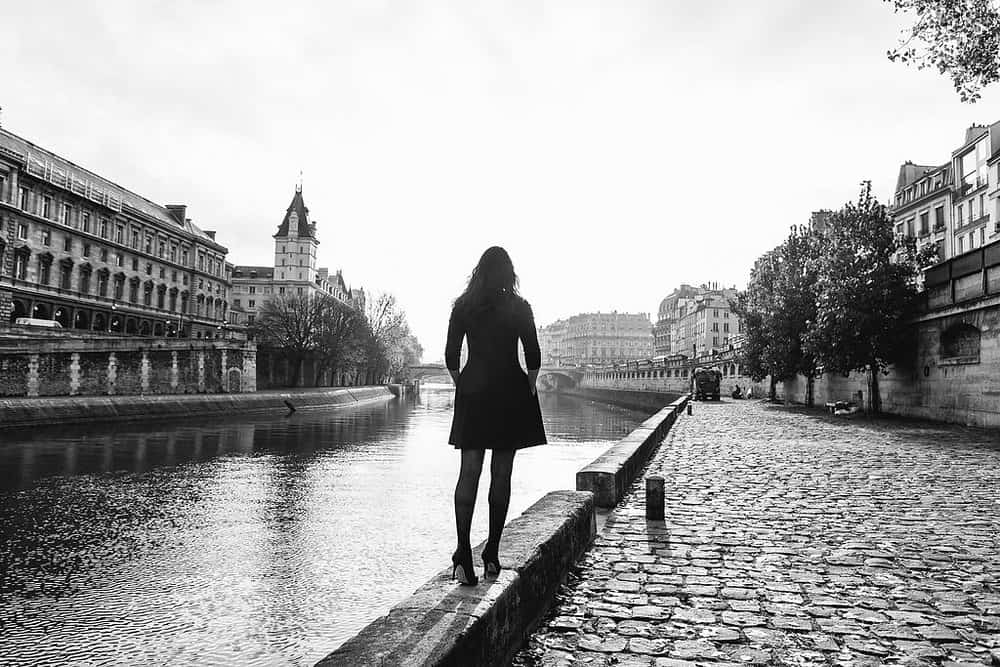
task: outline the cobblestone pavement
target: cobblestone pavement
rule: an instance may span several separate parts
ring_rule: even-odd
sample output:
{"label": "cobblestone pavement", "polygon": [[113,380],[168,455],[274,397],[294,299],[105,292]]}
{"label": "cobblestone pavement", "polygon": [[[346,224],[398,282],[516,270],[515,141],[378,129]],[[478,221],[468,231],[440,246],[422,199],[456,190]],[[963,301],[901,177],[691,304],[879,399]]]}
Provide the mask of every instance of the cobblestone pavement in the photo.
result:
{"label": "cobblestone pavement", "polygon": [[[726,401],[720,404],[693,403],[694,414],[680,419],[626,499],[613,511],[598,539],[561,590],[554,608],[513,664],[522,666],[619,665],[650,667],[692,667],[696,665],[974,665],[1000,664],[1000,436],[986,431],[921,422],[835,417],[816,412],[749,401]],[[644,517],[644,475],[661,474],[666,478],[666,522],[647,522]]]}

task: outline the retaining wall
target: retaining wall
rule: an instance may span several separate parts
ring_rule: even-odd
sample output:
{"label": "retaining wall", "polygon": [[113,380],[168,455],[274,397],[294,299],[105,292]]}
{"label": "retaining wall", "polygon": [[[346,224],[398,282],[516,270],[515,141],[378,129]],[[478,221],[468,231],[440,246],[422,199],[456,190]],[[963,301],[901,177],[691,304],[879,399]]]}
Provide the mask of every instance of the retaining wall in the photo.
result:
{"label": "retaining wall", "polygon": [[596,401],[611,403],[618,406],[651,413],[656,412],[682,395],[680,391],[674,392],[653,390],[623,389],[608,387],[581,387],[562,389],[558,392]]}
{"label": "retaining wall", "polygon": [[682,396],[665,407],[644,422],[636,429],[613,445],[596,459],[579,471],[576,476],[576,488],[581,491],[589,491],[594,494],[596,506],[603,508],[613,508],[626,494],[632,482],[648,461],[688,403],[690,397]]}
{"label": "retaining wall", "polygon": [[256,348],[254,344],[237,341],[98,336],[84,337],[70,333],[32,334],[13,332],[0,335],[0,396],[16,397],[157,394],[222,393],[252,392],[256,390]]}
{"label": "retaining wall", "polygon": [[0,399],[0,428],[59,423],[75,423],[110,420],[134,420],[214,415],[225,416],[242,413],[256,413],[274,411],[289,412],[288,401],[297,409],[323,408],[391,398],[395,395],[386,385],[318,390],[294,390],[233,394],[173,395],[151,396],[96,396]]}

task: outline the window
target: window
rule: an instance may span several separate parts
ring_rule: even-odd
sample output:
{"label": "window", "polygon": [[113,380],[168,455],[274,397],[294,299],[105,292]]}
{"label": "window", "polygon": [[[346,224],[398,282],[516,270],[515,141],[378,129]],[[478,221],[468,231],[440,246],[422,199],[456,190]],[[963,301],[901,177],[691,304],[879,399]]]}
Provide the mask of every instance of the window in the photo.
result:
{"label": "window", "polygon": [[248,290],[250,294],[254,294],[256,293],[256,289],[255,286],[249,286],[249,288]]}
{"label": "window", "polygon": [[204,289],[204,283],[203,279],[199,279],[198,282],[198,288],[199,290]]}
{"label": "window", "polygon": [[24,211],[28,211],[29,197],[29,190],[23,187],[18,188],[19,194],[19,208]]}
{"label": "window", "polygon": [[132,229],[131,234],[131,244],[132,248],[137,249],[139,248],[139,231],[136,229]]}
{"label": "window", "polygon": [[48,196],[42,197],[41,212],[42,217],[49,219],[51,215],[51,210],[52,198]]}
{"label": "window", "polygon": [[724,323],[723,333],[728,333],[729,331],[729,323]]}
{"label": "window", "polygon": [[60,288],[68,290],[71,288],[72,265],[67,262],[61,262],[59,268],[59,284]]}
{"label": "window", "polygon": [[175,269],[171,274],[171,281],[175,283],[177,282],[177,272]]}
{"label": "window", "polygon": [[284,258],[282,258],[282,266],[286,266],[286,259]]}
{"label": "window", "polygon": [[145,266],[145,273],[148,275],[152,275],[153,267],[152,263],[147,262]]}
{"label": "window", "polygon": [[116,253],[115,256],[115,261],[116,265],[120,267],[124,265],[124,257],[122,253]]}
{"label": "window", "polygon": [[83,232],[90,233],[90,214],[87,212],[81,212],[81,228]]}
{"label": "window", "polygon": [[233,305],[236,307],[240,307],[241,305],[241,299],[237,299],[239,298],[233,300]]}
{"label": "window", "polygon": [[903,223],[900,223],[896,225],[896,232],[897,236],[902,236],[904,232],[904,228]]}
{"label": "window", "polygon": [[64,238],[64,251],[68,252],[72,250],[72,237],[67,234]]}
{"label": "window", "polygon": [[28,227],[26,223],[19,223],[17,226],[17,237],[22,240],[26,240],[28,235]]}
{"label": "window", "polygon": [[8,201],[5,197],[6,187],[6,178],[4,174],[0,174],[0,201]]}
{"label": "window", "polygon": [[100,222],[99,235],[103,238],[107,238],[108,234],[108,219],[102,218]]}
{"label": "window", "polygon": [[85,243],[84,245],[83,243],[83,248],[82,253],[84,257],[90,257],[91,253],[91,245],[87,243]]}
{"label": "window", "polygon": [[114,289],[113,298],[118,299],[122,299],[124,292],[124,276],[120,275],[115,277],[114,284]]}
{"label": "window", "polygon": [[925,235],[929,233],[929,212],[925,212],[920,214],[920,234]]}
{"label": "window", "polygon": [[184,249],[181,254],[182,260],[181,258],[181,263],[186,266],[188,265],[188,250]]}
{"label": "window", "polygon": [[123,244],[123,239],[124,229],[122,225],[116,225],[115,238],[115,242],[119,244]]}
{"label": "window", "polygon": [[986,229],[985,227],[981,227],[979,231],[980,231],[980,245],[985,245],[985,239]]}
{"label": "window", "polygon": [[51,245],[51,234],[50,230],[42,230],[41,235],[41,239],[43,244],[47,246]]}
{"label": "window", "polygon": [[248,314],[247,319],[248,326],[249,325],[253,325],[255,321],[255,315],[253,314]]}
{"label": "window", "polygon": [[107,295],[108,281],[108,275],[106,271],[98,272],[98,292],[99,296],[105,297]]}
{"label": "window", "polygon": [[984,217],[987,213],[987,210],[985,200],[985,193],[979,195],[979,205],[980,215]]}
{"label": "window", "polygon": [[14,276],[21,281],[26,279],[27,256],[23,253],[16,253],[14,257]]}
{"label": "window", "polygon": [[131,267],[133,271],[138,271],[139,269],[139,263],[138,258],[132,258]]}
{"label": "window", "polygon": [[91,272],[88,270],[84,271],[81,271],[80,276],[79,287],[79,291],[85,294],[89,294],[90,290]]}
{"label": "window", "polygon": [[49,284],[50,280],[51,256],[47,257],[41,257],[39,261],[40,268],[39,281],[40,284]]}
{"label": "window", "polygon": [[166,250],[166,245],[164,241],[160,241],[158,245],[158,257],[163,258],[165,254]]}
{"label": "window", "polygon": [[944,206],[940,206],[935,208],[935,229],[943,229],[945,224],[944,219]]}
{"label": "window", "polygon": [[158,290],[157,297],[157,308],[164,309],[165,289],[162,289],[161,285],[161,289]]}
{"label": "window", "polygon": [[64,203],[62,207],[61,223],[67,226],[70,226],[72,221],[72,207]]}
{"label": "window", "polygon": [[152,254],[152,248],[153,240],[151,236],[147,234],[145,240],[144,251],[148,254]]}
{"label": "window", "polygon": [[103,263],[108,261],[108,251],[107,249],[102,247],[100,251],[100,259]]}
{"label": "window", "polygon": [[304,293],[303,292],[303,288],[302,287],[298,287],[297,289],[297,293],[300,294]]}
{"label": "window", "polygon": [[960,226],[964,224],[964,209],[962,204],[959,204],[957,208],[957,225]]}
{"label": "window", "polygon": [[176,262],[177,260],[177,246],[175,245],[171,245],[170,254],[170,260]]}
{"label": "window", "polygon": [[253,308],[255,308],[255,300],[252,300],[252,299],[248,301],[248,307]]}
{"label": "window", "polygon": [[129,296],[129,300],[134,303],[138,301],[138,284],[137,280],[135,280],[130,282]]}
{"label": "window", "polygon": [[278,292],[280,294],[285,294],[285,287],[279,287]]}
{"label": "window", "polygon": [[958,254],[960,254],[964,252],[964,238],[960,235],[958,238]]}
{"label": "window", "polygon": [[159,266],[159,271],[158,275],[160,279],[165,279],[165,268],[161,266],[160,268]]}
{"label": "window", "polygon": [[914,220],[915,219],[911,218],[906,221],[906,233],[908,237],[915,237],[914,228]]}
{"label": "window", "polygon": [[145,284],[144,290],[143,303],[148,306],[152,305],[152,301],[153,283],[149,282]]}

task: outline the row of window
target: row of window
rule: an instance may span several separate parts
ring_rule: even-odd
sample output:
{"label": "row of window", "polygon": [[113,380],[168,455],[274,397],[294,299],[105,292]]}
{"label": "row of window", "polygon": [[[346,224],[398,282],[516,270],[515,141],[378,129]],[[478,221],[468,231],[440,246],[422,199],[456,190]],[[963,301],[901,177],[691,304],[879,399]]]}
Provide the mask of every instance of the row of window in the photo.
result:
{"label": "row of window", "polygon": [[[96,249],[87,240],[78,240],[69,234],[63,234],[61,246],[64,252],[73,252],[78,241],[81,245],[80,254],[85,258],[95,258],[102,262],[111,264],[123,268],[126,264],[124,253],[118,252],[110,253],[108,248],[99,245]],[[144,272],[148,275],[153,275],[155,267],[161,280],[167,278],[167,268],[161,265],[154,266],[153,262],[146,262],[142,265]],[[39,231],[39,239],[42,246],[52,247],[53,239],[51,230],[44,228]],[[27,241],[30,233],[28,223],[21,222],[16,225],[16,238]],[[207,292],[224,295],[225,291],[222,285],[208,281],[207,286]],[[140,259],[132,256],[130,263],[132,271],[140,271]],[[178,271],[173,268],[170,272],[170,280],[174,283],[178,283]],[[180,277],[183,285],[188,286],[189,280],[188,274],[181,272]],[[206,280],[198,278],[198,290],[204,290],[206,286]]]}
{"label": "row of window", "polygon": [[[30,188],[23,186],[18,188],[17,206],[22,210],[49,220],[54,220],[68,227],[109,240],[121,245],[129,245],[134,249],[165,259],[169,256],[169,260],[189,267],[190,251],[182,240],[161,236],[162,232],[145,230],[135,225],[115,219],[113,227],[109,218],[102,216],[98,217],[85,209],[77,209],[65,201],[58,205],[58,216],[56,216],[57,205],[52,196],[35,192]],[[198,250],[197,257],[198,270],[220,277],[224,274],[224,257]],[[4,191],[4,178],[0,175],[0,194]]]}

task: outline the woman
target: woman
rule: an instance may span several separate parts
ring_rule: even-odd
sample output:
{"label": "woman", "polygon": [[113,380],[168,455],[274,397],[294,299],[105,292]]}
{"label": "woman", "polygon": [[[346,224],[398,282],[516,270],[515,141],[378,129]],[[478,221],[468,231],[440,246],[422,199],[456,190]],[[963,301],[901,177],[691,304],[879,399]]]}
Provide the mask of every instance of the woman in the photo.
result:
{"label": "woman", "polygon": [[[453,555],[453,577],[468,585],[477,584],[470,541],[470,532],[478,485],[486,448],[491,450],[491,481],[489,493],[489,535],[481,556],[486,576],[497,576],[500,570],[498,551],[510,499],[510,481],[514,456],[517,449],[546,443],[536,389],[541,356],[531,307],[517,292],[518,281],[510,257],[503,248],[494,246],[485,251],[472,273],[464,293],[455,301],[449,323],[444,360],[456,386],[454,413],[449,442],[461,451],[461,468],[455,492],[455,511],[458,547]],[[458,372],[462,337],[468,338],[468,360],[464,368]],[[527,369],[526,374],[518,362],[517,339],[523,344]]]}

